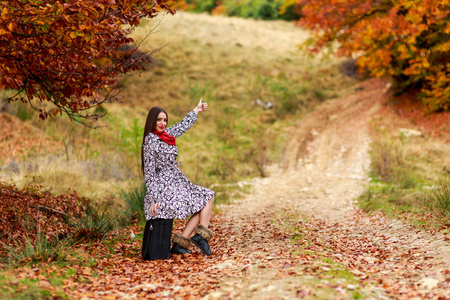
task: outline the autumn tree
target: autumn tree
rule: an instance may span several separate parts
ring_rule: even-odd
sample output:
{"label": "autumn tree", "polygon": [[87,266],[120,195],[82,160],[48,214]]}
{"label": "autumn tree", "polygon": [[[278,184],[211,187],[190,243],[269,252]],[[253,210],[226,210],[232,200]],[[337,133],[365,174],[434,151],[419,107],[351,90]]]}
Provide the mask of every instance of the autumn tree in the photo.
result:
{"label": "autumn tree", "polygon": [[371,74],[378,77],[389,76],[393,78],[398,89],[420,89],[422,101],[433,110],[450,110],[450,0],[376,0],[372,1],[364,0],[296,0],[297,4],[303,6],[302,11],[303,18],[297,24],[315,32],[316,38],[310,45],[310,52],[316,52],[324,48],[336,48],[339,55],[350,57],[357,57],[357,65]]}
{"label": "autumn tree", "polygon": [[[65,113],[73,120],[86,124],[101,116],[90,109],[103,103],[117,100],[117,91],[114,87],[120,75],[143,69],[144,62],[149,61],[149,56],[137,51],[138,45],[125,53],[116,50],[135,41],[128,35],[143,19],[155,17],[157,13],[163,10],[173,13],[166,0],[8,0],[0,2],[0,88],[14,89],[17,93],[7,101],[21,100],[28,103],[39,112],[40,118],[45,119],[53,115]],[[44,105],[40,104],[50,102],[54,105]]]}

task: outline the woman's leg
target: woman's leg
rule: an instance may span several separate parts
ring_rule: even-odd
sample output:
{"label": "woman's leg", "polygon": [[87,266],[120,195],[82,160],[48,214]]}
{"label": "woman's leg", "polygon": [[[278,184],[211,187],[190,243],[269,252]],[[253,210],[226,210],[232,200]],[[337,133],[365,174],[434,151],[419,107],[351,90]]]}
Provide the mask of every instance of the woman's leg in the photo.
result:
{"label": "woman's leg", "polygon": [[184,229],[181,235],[186,238],[189,238],[192,233],[196,227],[199,223],[200,219],[200,212],[198,212],[191,216],[191,217],[186,224]]}
{"label": "woman's leg", "polygon": [[196,213],[190,218],[186,224],[184,229],[181,235],[186,238],[189,238],[192,233],[199,224],[205,226],[206,228],[208,227],[211,215],[214,202],[214,195],[207,204],[201,211]]}
{"label": "woman's leg", "polygon": [[214,234],[208,227],[211,215],[214,202],[214,197],[212,197],[207,204],[199,213],[199,225],[195,228],[194,233],[195,233],[191,240],[203,253],[207,255],[211,255],[211,251],[210,247],[208,243],[214,236]]}
{"label": "woman's leg", "polygon": [[214,195],[207,204],[200,212],[200,219],[199,224],[204,226],[204,227],[208,228],[213,207],[214,201]]}

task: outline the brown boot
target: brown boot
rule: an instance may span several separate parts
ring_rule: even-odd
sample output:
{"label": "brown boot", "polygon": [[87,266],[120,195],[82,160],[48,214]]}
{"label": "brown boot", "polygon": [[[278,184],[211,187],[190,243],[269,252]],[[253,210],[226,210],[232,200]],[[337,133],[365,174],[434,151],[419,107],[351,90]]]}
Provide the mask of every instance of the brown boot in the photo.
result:
{"label": "brown boot", "polygon": [[201,225],[198,225],[194,231],[194,235],[191,239],[192,242],[205,254],[209,256],[211,253],[210,247],[208,243],[214,236],[213,232],[207,228]]}
{"label": "brown boot", "polygon": [[178,234],[175,234],[172,240],[173,241],[173,245],[170,252],[172,254],[183,254],[192,253],[188,248],[190,247],[191,243],[191,242],[189,239],[182,236]]}

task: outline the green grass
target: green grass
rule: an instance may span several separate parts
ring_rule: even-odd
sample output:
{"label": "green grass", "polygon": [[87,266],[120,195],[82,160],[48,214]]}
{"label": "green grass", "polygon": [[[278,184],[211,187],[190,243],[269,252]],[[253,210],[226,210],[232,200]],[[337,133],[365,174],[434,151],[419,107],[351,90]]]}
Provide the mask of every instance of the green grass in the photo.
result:
{"label": "green grass", "polygon": [[4,258],[8,265],[22,265],[37,266],[43,263],[59,263],[65,260],[68,254],[68,248],[71,243],[67,240],[63,241],[55,240],[49,240],[45,234],[38,228],[36,238],[34,241],[29,238],[27,238],[23,244],[15,243],[15,246],[3,245],[7,253],[7,257]]}
{"label": "green grass", "polygon": [[375,129],[373,138],[371,156],[372,163],[371,172],[371,179],[366,192],[359,197],[360,206],[368,212],[383,211],[387,216],[404,219],[415,225],[427,225],[447,223],[450,217],[450,188],[450,177],[446,166],[450,156],[450,147],[444,143],[428,138],[408,138],[403,135],[390,131]]}
{"label": "green grass", "polygon": [[80,241],[84,242],[103,239],[107,234],[116,229],[123,223],[123,219],[124,217],[122,212],[114,211],[114,209],[103,206],[98,206],[87,203],[81,215],[73,216],[68,215],[66,221],[69,225],[71,229],[71,237],[76,241]]}
{"label": "green grass", "polygon": [[58,288],[61,284],[61,281],[51,276],[49,279],[51,287],[44,288],[38,284],[40,284],[38,279],[16,278],[2,274],[0,274],[0,294],[1,298],[6,300],[13,299],[58,299],[68,299],[67,295],[61,290]]}
{"label": "green grass", "polygon": [[143,180],[135,182],[131,182],[126,185],[117,187],[118,193],[125,204],[125,215],[126,219],[132,221],[145,222],[144,205],[144,197],[147,190],[145,184]]}
{"label": "green grass", "polygon": [[430,205],[437,213],[441,214],[445,218],[450,219],[450,181],[441,181],[438,185],[433,191],[426,199]]}

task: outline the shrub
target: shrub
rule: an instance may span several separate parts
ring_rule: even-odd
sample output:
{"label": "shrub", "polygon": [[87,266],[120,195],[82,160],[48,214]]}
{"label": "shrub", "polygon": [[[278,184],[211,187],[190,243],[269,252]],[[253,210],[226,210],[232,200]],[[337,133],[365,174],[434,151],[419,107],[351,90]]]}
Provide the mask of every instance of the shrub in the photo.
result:
{"label": "shrub", "polygon": [[371,155],[372,161],[372,172],[379,176],[385,182],[390,182],[396,179],[398,168],[403,164],[402,151],[401,147],[396,143],[392,140],[380,139],[375,139],[372,143]]}
{"label": "shrub", "polygon": [[438,187],[428,196],[426,200],[432,208],[447,219],[450,219],[450,181],[441,181]]}
{"label": "shrub", "polygon": [[193,8],[194,11],[201,12],[207,12],[211,13],[212,10],[220,4],[220,2],[216,0],[197,0],[193,1],[187,1],[190,2],[195,2],[195,8]]}
{"label": "shrub", "polygon": [[378,133],[378,137],[373,139],[371,147],[371,167],[372,175],[377,178],[386,183],[392,183],[397,185],[401,189],[408,189],[413,188],[421,181],[421,177],[418,173],[414,164],[409,161],[414,158],[411,153],[408,154],[407,148],[408,141],[403,135],[389,137],[382,132]]}
{"label": "shrub", "polygon": [[17,108],[17,112],[16,113],[17,117],[23,121],[26,121],[32,119],[32,113],[29,108],[24,105],[21,102],[20,104]]}
{"label": "shrub", "polygon": [[281,18],[285,20],[294,20],[298,19],[302,17],[302,8],[304,4],[304,1],[299,2],[298,0],[286,0],[282,1],[282,6],[281,6],[279,11],[280,11]]}
{"label": "shrub", "polygon": [[285,4],[284,0],[225,0],[221,1],[217,0],[180,0],[172,7],[198,12],[206,12],[214,14],[226,14],[230,16],[268,20],[274,20],[278,19],[293,20],[298,18],[300,13],[298,5],[289,3],[290,4]]}
{"label": "shrub", "polygon": [[76,241],[88,241],[101,239],[108,233],[117,228],[124,218],[119,212],[112,212],[107,210],[106,207],[102,207],[98,208],[89,203],[85,203],[83,208],[83,212],[79,215],[73,216],[66,215],[66,221],[71,229],[71,234]]}
{"label": "shrub", "polygon": [[41,263],[58,262],[64,261],[67,255],[67,246],[68,242],[61,242],[57,239],[49,241],[46,235],[38,227],[37,231],[36,240],[33,242],[28,236],[23,244],[15,243],[14,247],[4,244],[3,246],[7,253],[6,261],[10,263],[27,264],[35,265]]}
{"label": "shrub", "polygon": [[141,181],[136,183],[131,183],[124,187],[118,187],[118,193],[121,198],[125,203],[126,209],[127,209],[126,214],[127,219],[137,220],[139,222],[145,221],[144,206],[144,197],[147,191],[145,182]]}
{"label": "shrub", "polygon": [[279,12],[283,1],[275,0],[244,0],[240,1],[232,0],[225,0],[223,3],[229,16],[236,16],[246,18],[250,18],[268,20],[274,20],[279,18],[280,14]]}

